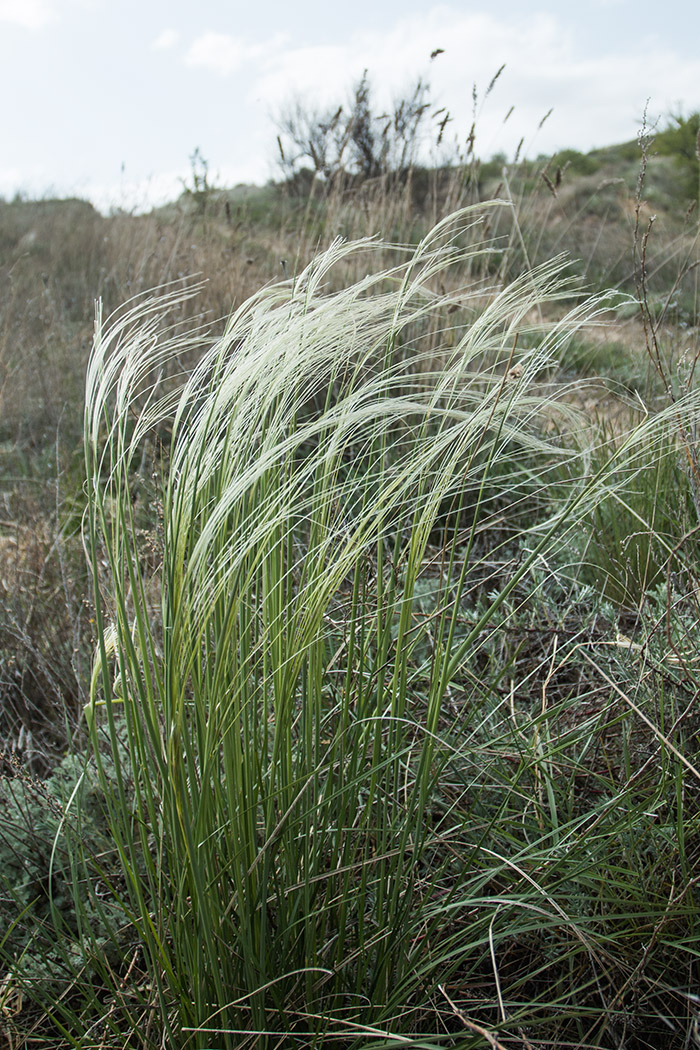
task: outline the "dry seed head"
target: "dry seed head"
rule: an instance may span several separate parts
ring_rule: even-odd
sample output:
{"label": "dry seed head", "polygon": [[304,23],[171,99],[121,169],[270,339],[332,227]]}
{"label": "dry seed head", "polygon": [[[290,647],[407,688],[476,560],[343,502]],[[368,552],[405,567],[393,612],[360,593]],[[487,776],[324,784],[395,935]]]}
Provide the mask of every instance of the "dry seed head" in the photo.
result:
{"label": "dry seed head", "polygon": [[488,97],[492,90],[502,73],[505,68],[505,63],[503,63],[497,71],[491,80],[489,84],[484,97]]}
{"label": "dry seed head", "polygon": [[557,194],[555,186],[552,182],[547,173],[543,170],[540,174],[542,179],[553,196],[556,198]]}

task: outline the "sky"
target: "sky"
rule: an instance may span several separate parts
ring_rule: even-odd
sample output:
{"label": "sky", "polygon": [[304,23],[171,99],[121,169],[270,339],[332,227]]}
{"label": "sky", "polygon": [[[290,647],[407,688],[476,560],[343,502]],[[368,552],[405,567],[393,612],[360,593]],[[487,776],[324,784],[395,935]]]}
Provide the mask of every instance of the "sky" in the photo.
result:
{"label": "sky", "polygon": [[[476,152],[485,159],[500,151],[511,157],[521,139],[529,157],[567,147],[585,150],[636,138],[645,113],[662,127],[670,111],[688,113],[700,109],[700,7],[695,0],[608,0],[520,2],[513,0],[433,3],[429,0],[196,0],[0,0],[0,70],[1,110],[0,197],[81,196],[105,211],[118,208],[142,210],[177,197],[191,177],[191,157],[196,148],[209,165],[210,182],[224,187],[246,182],[262,184],[280,175],[276,159],[276,116],[296,99],[309,108],[328,109],[344,101],[366,68],[380,109],[411,89],[419,75],[429,82],[435,108],[445,105],[453,116],[449,132],[463,143],[472,124],[473,94],[476,88]],[[483,97],[495,72],[505,66],[488,97]]]}

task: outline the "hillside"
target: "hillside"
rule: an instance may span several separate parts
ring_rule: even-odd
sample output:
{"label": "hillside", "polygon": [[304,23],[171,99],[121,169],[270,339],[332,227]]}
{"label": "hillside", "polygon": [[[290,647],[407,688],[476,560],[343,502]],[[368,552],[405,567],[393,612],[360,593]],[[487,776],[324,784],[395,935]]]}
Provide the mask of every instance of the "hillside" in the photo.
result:
{"label": "hillside", "polygon": [[[0,201],[0,849],[1,893],[0,1030],[8,1047],[328,1048],[573,1046],[595,1050],[700,1047],[699,755],[700,531],[697,362],[700,357],[699,218],[686,173],[659,140],[514,163],[503,158],[369,179],[295,177],[266,186],[213,187],[195,180],[178,200],[147,215],[101,214],[83,200]],[[98,298],[102,309],[83,408]]]}

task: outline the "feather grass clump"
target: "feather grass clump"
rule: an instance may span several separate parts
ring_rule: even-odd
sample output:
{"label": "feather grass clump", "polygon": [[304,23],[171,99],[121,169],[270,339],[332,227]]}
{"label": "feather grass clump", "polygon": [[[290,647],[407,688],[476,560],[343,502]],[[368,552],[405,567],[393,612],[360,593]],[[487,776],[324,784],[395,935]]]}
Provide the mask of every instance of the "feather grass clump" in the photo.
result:
{"label": "feather grass clump", "polygon": [[[164,379],[189,341],[167,328],[167,313],[197,289],[177,286],[130,305],[105,326],[99,313],[87,379],[85,438],[88,504],[84,537],[94,573],[97,647],[87,718],[114,854],[75,856],[75,896],[83,959],[90,958],[90,993],[63,996],[51,1012],[72,1045],[199,1047],[454,1046],[450,1032],[483,1046],[482,1031],[511,1014],[525,1024],[520,970],[500,980],[494,961],[502,947],[516,963],[537,939],[547,942],[545,972],[559,952],[585,992],[579,1004],[561,992],[562,1010],[585,1011],[600,951],[594,921],[571,918],[556,896],[568,857],[560,844],[580,832],[580,813],[549,839],[539,814],[499,839],[498,814],[508,823],[523,789],[504,774],[514,758],[499,716],[501,700],[479,680],[482,645],[512,613],[509,597],[591,507],[607,475],[589,476],[583,452],[562,438],[571,410],[540,380],[573,332],[603,305],[590,299],[548,326],[541,313],[570,295],[557,260],[502,288],[469,285],[470,260],[489,249],[477,241],[483,208],[453,215],[389,270],[370,271],[378,242],[334,243],[293,280],[264,289],[241,307],[180,384]],[[495,557],[490,530],[537,490],[539,509],[520,555],[465,626],[465,610],[476,569]],[[159,449],[157,558],[145,559],[133,486],[149,450]],[[367,256],[368,275],[350,287],[329,291],[333,270],[358,253]],[[454,1005],[470,982],[497,990],[494,1016]],[[552,818],[554,774],[539,733],[537,763]],[[567,486],[547,485],[567,461]],[[556,872],[545,886],[549,846]]]}

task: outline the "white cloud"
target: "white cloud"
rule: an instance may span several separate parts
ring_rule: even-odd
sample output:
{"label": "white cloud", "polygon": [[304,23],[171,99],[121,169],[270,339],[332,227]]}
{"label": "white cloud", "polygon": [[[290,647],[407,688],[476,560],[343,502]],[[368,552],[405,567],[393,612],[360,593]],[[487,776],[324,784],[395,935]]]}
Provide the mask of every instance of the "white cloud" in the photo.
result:
{"label": "white cloud", "polygon": [[[445,5],[403,18],[381,36],[363,31],[339,44],[280,48],[270,54],[261,51],[257,74],[252,79],[249,95],[275,112],[295,95],[323,108],[345,98],[349,88],[367,67],[380,107],[411,87],[420,74],[431,83],[434,98],[450,109],[455,121],[449,126],[464,142],[472,121],[472,83],[477,87],[477,148],[482,156],[514,150],[522,136],[530,154],[571,146],[584,149],[634,137],[647,98],[651,97],[651,109],[658,113],[668,108],[675,99],[693,99],[700,81],[700,63],[660,49],[657,42],[625,53],[603,52],[595,57],[579,46],[572,25],[556,15],[540,14],[504,19],[488,13],[466,13],[453,6]],[[488,99],[483,98],[495,71],[505,62],[505,69]],[[445,49],[432,63],[428,57],[435,48]],[[540,130],[539,123],[551,107],[554,112]],[[510,106],[515,106],[512,117],[503,125]]]}
{"label": "white cloud", "polygon": [[248,50],[243,41],[227,34],[211,32],[207,32],[194,40],[185,57],[186,65],[205,67],[222,76],[227,76],[237,71],[247,58]]}
{"label": "white cloud", "polygon": [[7,22],[31,29],[39,29],[53,20],[54,14],[51,4],[43,0],[0,0],[0,22]]}
{"label": "white cloud", "polygon": [[171,28],[165,28],[152,43],[151,47],[155,50],[165,50],[173,47],[177,42],[179,38],[179,35],[177,31]]}
{"label": "white cloud", "polygon": [[[341,44],[287,49],[264,62],[254,85],[255,95],[274,108],[294,94],[309,98],[321,106],[343,98],[354,81],[367,69],[381,106],[389,103],[396,94],[411,88],[419,74],[431,83],[434,96],[451,109],[458,120],[471,124],[472,86],[475,82],[482,97],[498,67],[505,63],[507,67],[487,108],[499,110],[501,120],[514,98],[507,96],[507,89],[522,98],[524,81],[529,81],[529,95],[540,67],[556,64],[558,71],[571,69],[571,38],[550,16],[530,16],[521,22],[515,20],[501,21],[487,14],[464,14],[450,7],[437,7],[425,13],[404,18],[382,36],[362,32]],[[537,121],[556,100],[559,91],[553,91],[548,102],[537,116]],[[445,51],[431,63],[431,52],[439,47]]]}
{"label": "white cloud", "polygon": [[0,0],[0,23],[11,23],[29,29],[36,30],[56,21],[66,13],[66,9],[71,7],[91,11],[99,7],[100,0]]}
{"label": "white cloud", "polygon": [[266,68],[277,60],[287,42],[287,37],[283,34],[279,33],[258,43],[251,43],[244,39],[223,33],[207,32],[196,38],[189,47],[184,60],[187,65],[203,67],[223,77],[227,77],[240,71],[241,67],[250,63],[258,63],[261,68]]}

